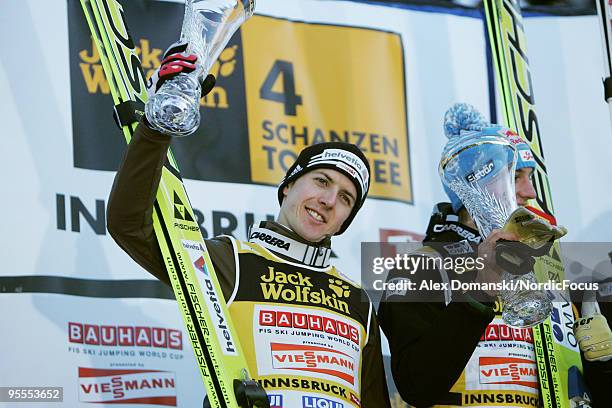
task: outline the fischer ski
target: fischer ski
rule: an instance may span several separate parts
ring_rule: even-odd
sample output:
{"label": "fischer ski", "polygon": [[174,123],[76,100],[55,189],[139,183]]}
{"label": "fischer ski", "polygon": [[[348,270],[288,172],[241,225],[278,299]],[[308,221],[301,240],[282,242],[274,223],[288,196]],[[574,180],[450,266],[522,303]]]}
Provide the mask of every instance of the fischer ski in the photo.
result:
{"label": "fischer ski", "polygon": [[[205,387],[211,408],[234,408],[251,405],[250,395],[245,395],[252,385],[244,356],[217,278],[184,186],[176,160],[170,150],[164,166],[153,212],[154,227],[173,290],[175,294]],[[126,141],[130,141],[147,99],[144,74],[134,44],[127,27],[122,6],[117,0],[80,0],[94,42],[98,50],[115,106],[115,117],[121,125]],[[205,286],[206,296],[202,292],[201,285]],[[134,107],[139,114],[134,115]]]}
{"label": "fischer ski", "polygon": [[[506,125],[517,131],[530,146],[537,164],[533,174],[534,186],[537,192],[535,212],[543,217],[554,221],[552,197],[545,163],[530,71],[527,55],[525,32],[519,2],[515,0],[484,0],[485,16],[493,60],[497,74],[497,86],[502,99],[502,106]],[[581,357],[572,328],[574,317],[569,295],[565,294],[563,299],[553,299],[553,310],[549,319],[533,328],[534,342],[537,361],[542,403],[545,407],[569,408],[572,403],[569,396],[568,373],[572,366],[582,370]],[[559,243],[555,242],[548,256],[537,260],[534,271],[539,281],[555,280],[559,282],[564,279],[564,268],[560,255]]]}

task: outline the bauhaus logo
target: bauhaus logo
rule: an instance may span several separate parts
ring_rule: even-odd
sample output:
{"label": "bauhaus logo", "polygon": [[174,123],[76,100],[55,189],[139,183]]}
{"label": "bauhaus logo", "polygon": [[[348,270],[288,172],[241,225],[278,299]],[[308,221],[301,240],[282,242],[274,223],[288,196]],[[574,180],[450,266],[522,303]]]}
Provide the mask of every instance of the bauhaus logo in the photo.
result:
{"label": "bauhaus logo", "polygon": [[510,326],[503,324],[497,324],[493,323],[488,325],[480,340],[483,341],[518,341],[533,344],[533,337],[531,329],[510,327]]}
{"label": "bauhaus logo", "polygon": [[344,322],[338,319],[328,318],[315,313],[303,313],[287,311],[264,310],[260,310],[259,315],[259,323],[261,326],[302,329],[321,332],[342,337],[350,340],[356,344],[359,344],[359,331],[357,327],[349,323]]}
{"label": "bauhaus logo", "polygon": [[182,332],[179,330],[155,327],[141,326],[130,326],[100,325],[84,323],[68,322],[68,342],[94,346],[140,347],[147,347],[164,348],[182,350],[183,346],[182,339]]}

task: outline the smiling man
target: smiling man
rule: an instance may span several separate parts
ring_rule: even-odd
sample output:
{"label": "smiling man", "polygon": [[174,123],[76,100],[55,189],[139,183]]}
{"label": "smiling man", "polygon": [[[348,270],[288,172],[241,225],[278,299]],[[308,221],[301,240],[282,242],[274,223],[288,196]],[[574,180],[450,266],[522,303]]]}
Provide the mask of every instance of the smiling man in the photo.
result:
{"label": "smiling man", "polygon": [[[280,211],[276,222],[267,221],[251,227],[248,243],[227,235],[204,240],[242,345],[250,372],[266,390],[270,400],[276,406],[290,407],[331,406],[378,408],[390,407],[382,360],[379,329],[372,303],[363,301],[365,292],[338,272],[330,263],[331,237],[346,230],[365,201],[369,187],[369,165],[363,153],[355,145],[337,142],[318,144],[304,148],[277,189]],[[169,280],[154,233],[152,215],[154,201],[171,137],[155,131],[144,118],[135,132],[115,179],[108,206],[108,230],[120,247],[145,269],[167,284]]]}

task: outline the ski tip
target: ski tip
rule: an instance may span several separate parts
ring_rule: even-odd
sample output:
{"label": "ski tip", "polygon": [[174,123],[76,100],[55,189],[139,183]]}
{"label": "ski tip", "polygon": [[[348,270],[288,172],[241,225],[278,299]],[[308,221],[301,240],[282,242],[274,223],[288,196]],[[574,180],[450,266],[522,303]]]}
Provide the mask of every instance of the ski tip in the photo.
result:
{"label": "ski tip", "polygon": [[459,135],[463,132],[470,131],[479,131],[488,126],[489,126],[480,112],[472,105],[465,103],[456,103],[446,111],[444,118],[444,132],[446,137],[450,139]]}

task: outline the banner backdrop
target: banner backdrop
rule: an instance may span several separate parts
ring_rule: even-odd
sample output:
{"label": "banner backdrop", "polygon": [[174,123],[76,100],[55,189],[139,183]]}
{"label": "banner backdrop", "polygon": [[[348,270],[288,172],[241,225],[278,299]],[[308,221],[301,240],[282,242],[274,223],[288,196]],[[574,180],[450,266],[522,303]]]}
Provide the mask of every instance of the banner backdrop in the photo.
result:
{"label": "banner backdrop", "polygon": [[[0,91],[4,136],[0,141],[4,154],[0,167],[4,179],[0,223],[0,306],[1,386],[64,386],[64,406],[104,406],[106,402],[140,405],[199,406],[204,396],[190,347],[170,291],[147,274],[115,245],[105,230],[106,202],[125,144],[112,118],[112,103],[97,52],[93,48],[78,0],[11,1],[0,17]],[[416,241],[422,238],[433,203],[445,199],[436,170],[443,144],[442,117],[449,105],[460,100],[472,103],[493,120],[497,117],[488,66],[483,23],[479,11],[338,1],[258,0],[256,14],[232,39],[212,69],[218,85],[202,102],[203,122],[196,135],[172,143],[196,216],[205,237],[228,233],[244,240],[248,226],[256,220],[275,218],[278,210],[275,187],[302,146],[323,141],[342,140],[356,143],[371,160],[373,180],[370,197],[347,232],[334,240],[334,262],[352,279],[359,280],[361,241]],[[596,17],[527,17],[526,29],[543,142],[558,219],[569,228],[571,241],[611,241],[612,211],[609,177],[612,169],[609,119],[600,84],[602,61]],[[149,76],[159,64],[165,48],[178,38],[184,8],[177,2],[123,0],[126,21],[139,48],[144,71]]]}

